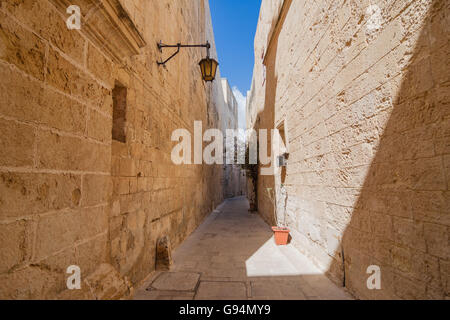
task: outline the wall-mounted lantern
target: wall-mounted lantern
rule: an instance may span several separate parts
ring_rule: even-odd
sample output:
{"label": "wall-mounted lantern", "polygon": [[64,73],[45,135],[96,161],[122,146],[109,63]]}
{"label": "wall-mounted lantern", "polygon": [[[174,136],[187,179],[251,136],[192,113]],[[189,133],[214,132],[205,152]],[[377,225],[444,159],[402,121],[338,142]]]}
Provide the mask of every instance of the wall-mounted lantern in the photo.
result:
{"label": "wall-mounted lantern", "polygon": [[164,61],[158,61],[157,64],[164,67],[166,63],[178,54],[181,48],[191,48],[198,47],[207,49],[207,57],[201,60],[199,64],[201,71],[203,80],[207,82],[210,81],[212,82],[215,79],[217,68],[219,64],[215,59],[210,58],[210,51],[211,45],[207,40],[206,44],[196,45],[183,45],[179,43],[175,45],[168,45],[161,43],[163,42],[158,43],[158,48],[161,53],[163,48],[177,48],[177,51]]}

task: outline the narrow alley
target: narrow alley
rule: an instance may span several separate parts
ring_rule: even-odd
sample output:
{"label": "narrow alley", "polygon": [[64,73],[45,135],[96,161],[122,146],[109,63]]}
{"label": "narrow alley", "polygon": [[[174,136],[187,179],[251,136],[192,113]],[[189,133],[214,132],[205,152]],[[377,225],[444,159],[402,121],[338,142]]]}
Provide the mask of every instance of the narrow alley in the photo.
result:
{"label": "narrow alley", "polygon": [[[273,300],[450,300],[450,0],[344,0],[322,1],[294,0],[0,0],[0,300],[145,300],[147,310],[153,311],[151,300],[220,300]],[[289,303],[299,310],[298,301]]]}
{"label": "narrow alley", "polygon": [[227,200],[206,219],[203,224],[176,249],[173,255],[174,264],[170,271],[153,273],[135,293],[134,300],[172,299],[221,300],[266,299],[270,300],[281,299],[298,300],[315,299],[350,299],[350,295],[333,283],[304,256],[291,245],[276,247],[271,229],[259,216],[248,212],[248,202],[244,196]]}

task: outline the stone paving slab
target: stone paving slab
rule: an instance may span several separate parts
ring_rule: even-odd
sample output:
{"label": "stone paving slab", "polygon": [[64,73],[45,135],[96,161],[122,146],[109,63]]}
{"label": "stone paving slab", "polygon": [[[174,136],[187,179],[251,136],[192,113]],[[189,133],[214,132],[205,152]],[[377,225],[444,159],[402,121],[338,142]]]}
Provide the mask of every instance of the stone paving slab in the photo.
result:
{"label": "stone paving slab", "polygon": [[351,299],[351,296],[328,279],[308,258],[303,255],[292,245],[278,246],[274,243],[272,230],[259,216],[248,212],[248,204],[245,198],[241,197],[227,200],[206,219],[173,253],[174,264],[169,272],[159,272],[151,276],[136,292],[134,299],[163,300],[181,299],[186,300],[197,299],[204,300],[208,299],[215,300],[227,299],[234,300],[260,300]]}
{"label": "stone paving slab", "polygon": [[162,272],[153,282],[147,290],[151,289],[153,290],[176,291],[194,291],[196,288],[200,277],[200,273],[176,272]]}
{"label": "stone paving slab", "polygon": [[195,297],[196,300],[247,300],[247,290],[245,282],[219,281],[201,281],[199,288]]}
{"label": "stone paving slab", "polygon": [[193,300],[194,298],[195,292],[185,292],[163,291],[152,291],[140,290],[134,295],[133,299],[136,300]]}

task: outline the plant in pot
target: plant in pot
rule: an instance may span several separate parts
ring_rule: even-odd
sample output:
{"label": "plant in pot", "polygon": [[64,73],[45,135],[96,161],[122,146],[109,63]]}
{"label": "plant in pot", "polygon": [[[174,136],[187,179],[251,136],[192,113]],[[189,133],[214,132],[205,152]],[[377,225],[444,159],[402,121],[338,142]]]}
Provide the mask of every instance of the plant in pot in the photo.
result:
{"label": "plant in pot", "polygon": [[277,210],[276,203],[276,198],[275,191],[271,188],[267,188],[268,196],[273,206],[274,210],[274,214],[275,222],[276,226],[273,226],[272,229],[274,233],[275,243],[278,245],[287,245],[289,237],[289,233],[290,231],[288,227],[287,229],[286,222],[286,215],[284,214],[284,220],[282,224],[278,221],[278,217],[276,211]]}

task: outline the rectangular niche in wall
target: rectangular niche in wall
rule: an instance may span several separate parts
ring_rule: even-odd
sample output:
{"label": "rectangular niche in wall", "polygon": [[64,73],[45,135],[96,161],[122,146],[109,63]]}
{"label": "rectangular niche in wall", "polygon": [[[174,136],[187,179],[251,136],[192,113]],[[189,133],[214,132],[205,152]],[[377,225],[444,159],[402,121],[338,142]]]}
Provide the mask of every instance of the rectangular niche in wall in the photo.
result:
{"label": "rectangular niche in wall", "polygon": [[127,88],[121,85],[120,83],[116,82],[115,86],[112,92],[113,98],[113,116],[112,139],[124,143],[126,142],[126,119],[127,97]]}
{"label": "rectangular niche in wall", "polygon": [[287,171],[286,167],[289,156],[289,142],[287,134],[287,121],[283,120],[277,127],[279,134],[279,138],[281,139],[280,148],[280,154],[278,157],[279,164],[278,164],[281,168],[281,183],[284,184],[286,180]]}

